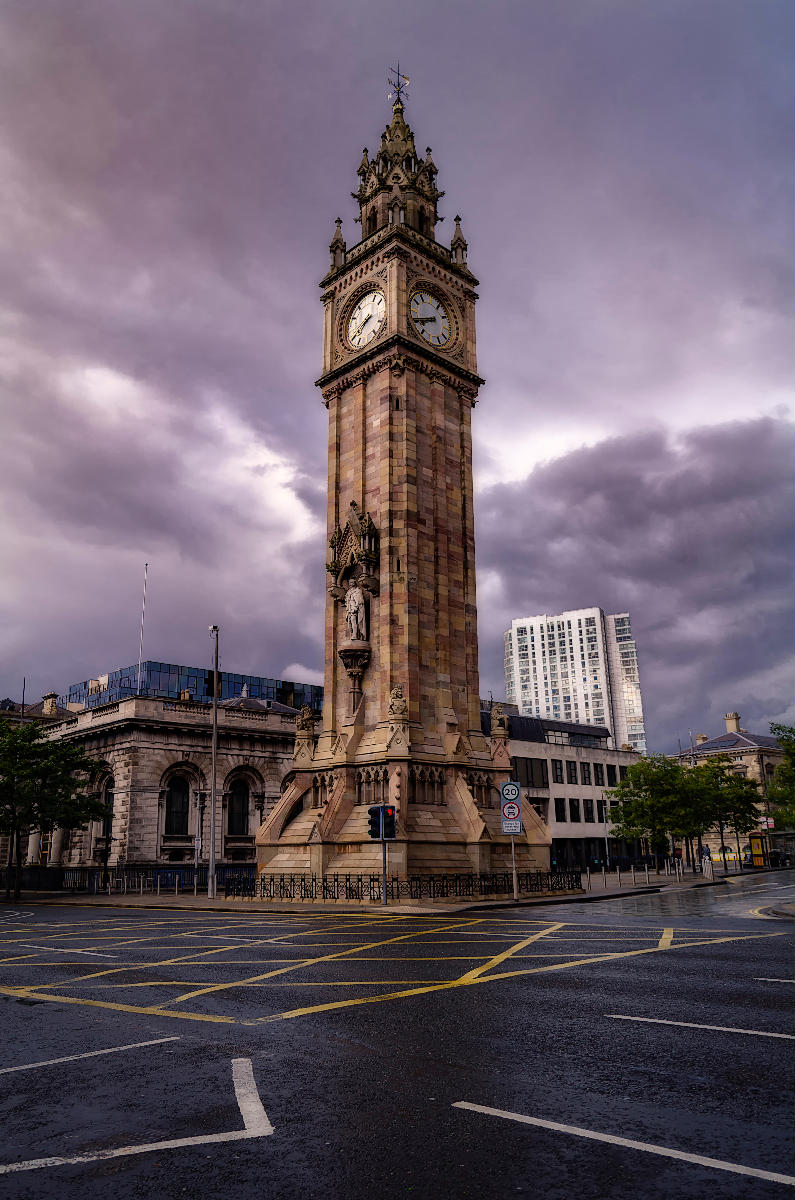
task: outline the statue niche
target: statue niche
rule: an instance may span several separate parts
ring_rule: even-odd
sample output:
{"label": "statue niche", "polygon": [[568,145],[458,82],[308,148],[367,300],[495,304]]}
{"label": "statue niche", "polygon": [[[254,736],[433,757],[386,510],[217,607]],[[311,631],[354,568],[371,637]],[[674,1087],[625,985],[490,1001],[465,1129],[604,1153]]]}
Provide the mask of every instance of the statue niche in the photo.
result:
{"label": "statue niche", "polygon": [[362,711],[362,678],[371,658],[370,645],[371,627],[369,609],[370,598],[378,595],[379,543],[378,532],[370,514],[362,511],[355,501],[351,501],[345,526],[337,526],[330,539],[330,556],[326,569],[332,578],[328,591],[344,612],[343,635],[338,653],[350,681],[349,715],[353,717]]}
{"label": "statue niche", "polygon": [[378,532],[369,513],[364,513],[353,500],[349,506],[348,518],[344,528],[337,526],[330,540],[330,557],[326,568],[332,579],[328,591],[345,610],[345,641],[355,643],[369,642],[369,597],[379,594],[378,563],[379,559]]}

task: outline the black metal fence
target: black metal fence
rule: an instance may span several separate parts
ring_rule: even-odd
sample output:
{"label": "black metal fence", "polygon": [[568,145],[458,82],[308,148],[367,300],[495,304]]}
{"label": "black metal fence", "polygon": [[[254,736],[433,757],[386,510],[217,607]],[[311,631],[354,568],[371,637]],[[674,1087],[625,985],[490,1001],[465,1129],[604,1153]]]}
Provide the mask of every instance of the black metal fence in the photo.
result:
{"label": "black metal fence", "polygon": [[[219,864],[216,869],[217,888],[225,897],[307,902],[334,901],[383,902],[381,874],[263,874],[258,877],[255,865],[233,865]],[[127,865],[105,869],[95,866],[69,867],[59,870],[57,883],[54,878],[49,885],[60,890],[93,894],[201,894],[207,890],[207,867],[180,864],[165,866],[143,866]],[[387,899],[393,901],[476,899],[513,895],[513,874],[509,871],[488,873],[414,874],[404,878],[394,876],[387,878]],[[580,871],[531,872],[521,871],[517,873],[519,895],[545,894],[583,890]]]}
{"label": "black metal fence", "polygon": [[[255,882],[229,879],[225,886],[225,896],[230,897],[249,897],[265,900],[298,901],[353,901],[378,903],[383,901],[381,874],[335,874],[320,876],[313,874],[262,874]],[[511,871],[490,873],[416,874],[403,879],[394,876],[387,878],[387,899],[417,901],[424,899],[473,899],[513,895],[513,879]],[[580,872],[517,872],[519,895],[578,891],[582,889]]]}
{"label": "black metal fence", "polygon": [[[207,892],[207,865],[196,868],[192,865],[174,865],[157,867],[126,865],[122,867],[110,867],[106,874],[103,868],[90,866],[64,868],[61,886],[64,891],[78,891],[96,894],[104,892],[153,894]],[[226,886],[230,881],[237,881],[242,885],[253,886],[256,879],[256,865],[247,866],[219,864],[216,869],[216,880],[218,887]]]}

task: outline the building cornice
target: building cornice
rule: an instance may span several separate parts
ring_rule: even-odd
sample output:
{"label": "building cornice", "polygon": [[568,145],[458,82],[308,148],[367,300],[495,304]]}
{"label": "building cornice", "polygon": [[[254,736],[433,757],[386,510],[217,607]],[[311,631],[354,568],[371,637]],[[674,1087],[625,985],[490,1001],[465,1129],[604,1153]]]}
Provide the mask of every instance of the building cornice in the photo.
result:
{"label": "building cornice", "polygon": [[357,385],[376,373],[388,369],[396,376],[402,375],[406,369],[413,369],[456,390],[475,404],[478,389],[485,383],[484,379],[475,373],[455,365],[429,350],[418,354],[416,345],[402,334],[396,333],[380,344],[377,354],[369,356],[365,355],[341,365],[327,372],[316,381],[316,385],[321,389],[324,403],[327,408],[330,400],[349,387]]}

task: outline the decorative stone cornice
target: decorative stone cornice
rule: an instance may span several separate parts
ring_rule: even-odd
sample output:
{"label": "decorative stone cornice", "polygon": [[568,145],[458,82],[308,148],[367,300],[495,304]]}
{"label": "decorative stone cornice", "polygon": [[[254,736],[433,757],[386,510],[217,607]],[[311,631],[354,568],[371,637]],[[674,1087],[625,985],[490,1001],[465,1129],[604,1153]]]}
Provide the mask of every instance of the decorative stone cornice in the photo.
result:
{"label": "decorative stone cornice", "polygon": [[343,366],[329,372],[315,383],[320,388],[324,404],[328,407],[331,400],[337,398],[343,390],[363,383],[374,374],[389,369],[391,373],[399,377],[408,369],[421,373],[454,389],[474,404],[478,389],[485,381],[473,372],[449,363],[427,351],[423,351],[423,357],[419,357],[414,346],[402,335],[396,334],[390,339],[390,343],[379,356],[364,362]]}

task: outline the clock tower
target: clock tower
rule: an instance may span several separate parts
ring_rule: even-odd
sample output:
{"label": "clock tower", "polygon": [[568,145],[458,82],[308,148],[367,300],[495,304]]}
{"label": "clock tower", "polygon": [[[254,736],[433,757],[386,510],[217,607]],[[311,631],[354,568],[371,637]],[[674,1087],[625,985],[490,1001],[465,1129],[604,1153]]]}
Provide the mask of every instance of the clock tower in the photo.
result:
{"label": "clock tower", "polygon": [[[330,247],[330,264],[321,284],[324,313],[323,368],[318,383],[329,420],[324,708],[319,731],[307,709],[298,720],[293,772],[257,837],[260,870],[290,872],[371,872],[380,869],[380,846],[367,838],[367,809],[371,804],[395,803],[398,841],[390,844],[390,874],[499,870],[510,865],[510,839],[501,835],[499,785],[511,776],[506,721],[497,711],[486,734],[482,729],[479,692],[473,506],[471,416],[482,381],[477,372],[475,329],[476,280],[470,270],[459,216],[449,246],[437,241],[440,193],[430,148],[420,157],[405,119],[401,85],[376,155],[363,151],[355,193],[362,238],[348,248],[338,219]],[[549,834],[530,805],[523,805],[524,830],[516,855],[521,869],[549,869]]]}

